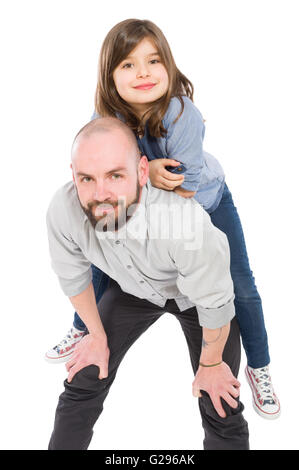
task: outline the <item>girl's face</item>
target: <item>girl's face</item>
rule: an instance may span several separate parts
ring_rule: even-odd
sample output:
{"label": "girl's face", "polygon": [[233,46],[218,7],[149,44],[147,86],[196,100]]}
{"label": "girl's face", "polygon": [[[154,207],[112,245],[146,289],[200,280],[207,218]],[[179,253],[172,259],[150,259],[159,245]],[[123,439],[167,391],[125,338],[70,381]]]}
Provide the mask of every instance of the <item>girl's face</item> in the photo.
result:
{"label": "girl's face", "polygon": [[122,99],[131,105],[140,117],[147,109],[149,104],[155,101],[161,97],[167,92],[169,84],[168,74],[165,66],[161,63],[157,48],[150,39],[145,38],[131,51],[130,55],[117,66],[113,73],[113,79],[117,90]]}

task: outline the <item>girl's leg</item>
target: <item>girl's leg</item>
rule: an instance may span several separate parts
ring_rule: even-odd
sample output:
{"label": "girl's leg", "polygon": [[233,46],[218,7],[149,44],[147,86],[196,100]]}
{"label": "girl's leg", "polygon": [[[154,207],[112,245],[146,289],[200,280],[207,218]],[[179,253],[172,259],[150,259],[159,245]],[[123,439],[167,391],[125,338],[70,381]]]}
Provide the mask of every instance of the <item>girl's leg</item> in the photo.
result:
{"label": "girl's leg", "polygon": [[248,365],[253,368],[260,368],[268,365],[270,361],[267,336],[264,321],[261,299],[256,287],[254,278],[249,264],[243,231],[236,207],[234,205],[231,193],[225,184],[223,196],[219,205],[215,211],[210,214],[211,219],[214,225],[226,234],[230,246],[231,262],[231,271],[232,279],[234,284],[236,317],[238,321],[243,344],[247,357]]}
{"label": "girl's leg", "polygon": [[280,414],[280,406],[279,401],[274,391],[269,372],[268,365],[270,361],[268,346],[267,335],[265,327],[261,299],[256,288],[254,278],[249,264],[243,232],[240,220],[230,192],[225,184],[223,196],[217,209],[210,214],[211,219],[215,226],[226,234],[229,242],[231,257],[231,274],[234,285],[236,317],[238,321],[242,340],[247,357],[248,364],[245,371],[247,379],[252,391],[253,399],[253,406],[256,412],[261,416],[267,419],[272,419],[277,418]]}
{"label": "girl's leg", "polygon": [[[100,269],[93,265],[91,265],[92,271],[92,280],[95,293],[96,301],[98,303],[104,293],[106,289],[109,284],[110,279],[108,275],[101,271]],[[73,326],[77,329],[81,331],[85,331],[86,327],[84,323],[76,312],[75,311]]]}

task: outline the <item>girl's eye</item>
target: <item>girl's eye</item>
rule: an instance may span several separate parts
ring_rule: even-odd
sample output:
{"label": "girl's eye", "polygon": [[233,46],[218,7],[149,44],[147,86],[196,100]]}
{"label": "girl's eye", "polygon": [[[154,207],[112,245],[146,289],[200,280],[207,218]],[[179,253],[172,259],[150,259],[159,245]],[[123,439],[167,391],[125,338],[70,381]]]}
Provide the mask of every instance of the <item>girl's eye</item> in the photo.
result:
{"label": "girl's eye", "polygon": [[[134,65],[131,63],[126,63],[121,67],[124,68],[130,68]],[[159,63],[161,61],[158,59],[153,59],[148,62],[151,64]]]}

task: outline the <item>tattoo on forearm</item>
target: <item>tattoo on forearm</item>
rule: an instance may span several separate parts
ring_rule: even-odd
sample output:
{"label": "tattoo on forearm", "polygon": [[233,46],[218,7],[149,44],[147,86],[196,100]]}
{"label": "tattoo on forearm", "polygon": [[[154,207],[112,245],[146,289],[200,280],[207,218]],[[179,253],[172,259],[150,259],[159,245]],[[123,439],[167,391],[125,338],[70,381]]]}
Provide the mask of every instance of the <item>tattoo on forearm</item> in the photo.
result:
{"label": "tattoo on forearm", "polygon": [[222,331],[222,327],[221,326],[219,333],[217,337],[213,340],[208,341],[203,338],[202,341],[202,345],[204,348],[211,344],[215,343],[220,339]]}

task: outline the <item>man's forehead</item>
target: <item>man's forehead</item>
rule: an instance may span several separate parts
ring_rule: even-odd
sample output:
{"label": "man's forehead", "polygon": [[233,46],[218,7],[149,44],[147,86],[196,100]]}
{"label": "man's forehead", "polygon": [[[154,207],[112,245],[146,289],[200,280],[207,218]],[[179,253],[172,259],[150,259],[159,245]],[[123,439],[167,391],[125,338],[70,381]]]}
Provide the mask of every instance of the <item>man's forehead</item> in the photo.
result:
{"label": "man's forehead", "polygon": [[126,159],[116,156],[112,159],[100,158],[90,156],[89,158],[78,158],[73,161],[73,168],[77,174],[78,173],[98,172],[105,173],[113,170],[124,171],[128,171],[131,167],[131,159]]}
{"label": "man's forehead", "polygon": [[73,151],[78,152],[78,150],[83,151],[92,147],[99,150],[104,149],[106,150],[110,148],[114,150],[119,147],[119,151],[132,147],[132,140],[130,141],[124,132],[118,129],[110,129],[108,130],[103,130],[95,131],[90,134],[86,134],[81,136],[78,136],[73,145]]}
{"label": "man's forehead", "polygon": [[100,165],[101,167],[116,166],[130,166],[130,161],[132,160],[131,155],[134,151],[131,144],[125,141],[125,139],[121,140],[111,136],[110,139],[97,138],[91,137],[80,139],[80,141],[75,143],[72,150],[72,161],[75,166],[88,166],[96,164]]}

